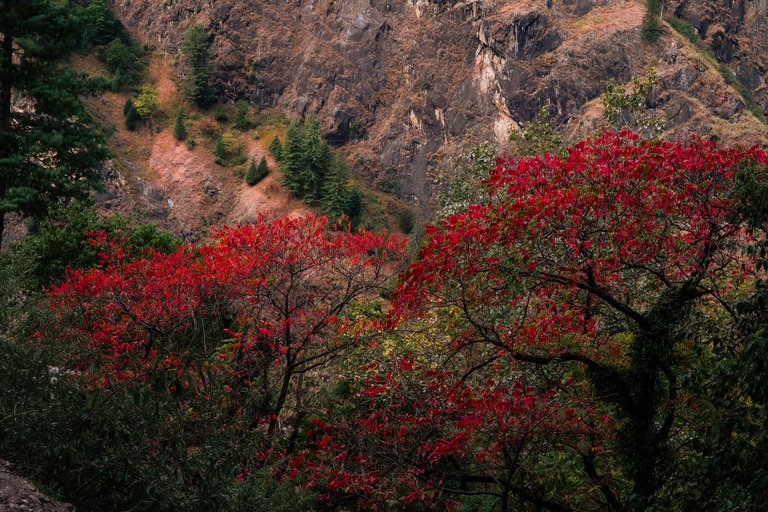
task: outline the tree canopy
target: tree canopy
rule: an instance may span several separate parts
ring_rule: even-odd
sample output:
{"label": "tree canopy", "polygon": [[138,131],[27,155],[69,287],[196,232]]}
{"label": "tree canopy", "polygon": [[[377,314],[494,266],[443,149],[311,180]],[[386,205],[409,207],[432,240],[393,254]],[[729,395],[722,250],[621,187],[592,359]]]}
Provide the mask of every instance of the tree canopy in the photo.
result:
{"label": "tree canopy", "polygon": [[185,34],[181,48],[186,58],[187,64],[187,74],[183,81],[181,89],[186,99],[201,107],[206,107],[215,101],[215,96],[211,86],[210,53],[210,35],[207,29],[199,24],[194,24]]}
{"label": "tree canopy", "polygon": [[[408,336],[427,330],[389,362],[373,362],[356,380],[359,391],[346,407],[354,412],[339,422],[333,410],[308,432],[317,444],[291,460],[299,472],[304,468],[310,481],[319,480],[333,506],[369,507],[393,499],[439,509],[464,496],[482,495],[496,499],[501,509],[586,510],[642,510],[675,508],[683,500],[706,500],[714,508],[735,499],[759,504],[767,467],[752,457],[758,477],[727,477],[714,465],[703,471],[701,453],[711,453],[723,440],[697,438],[707,420],[721,423],[736,413],[747,424],[739,434],[764,447],[765,435],[757,425],[765,415],[765,401],[730,388],[729,401],[749,400],[749,411],[716,411],[723,402],[699,388],[700,379],[730,376],[727,364],[736,364],[731,351],[754,344],[737,332],[741,319],[736,307],[751,284],[758,283],[755,261],[750,258],[752,213],[739,180],[764,184],[768,175],[768,154],[757,149],[718,149],[714,143],[695,138],[690,144],[641,142],[634,133],[607,133],[569,148],[565,157],[550,155],[501,161],[487,179],[488,198],[429,227],[423,250],[398,285],[389,322]],[[706,474],[708,489],[691,490],[689,479]]]}
{"label": "tree canopy", "polygon": [[91,125],[91,119],[78,97],[94,92],[103,84],[61,65],[61,58],[82,43],[80,37],[93,20],[88,17],[90,11],[70,2],[56,2],[48,0],[32,0],[26,1],[4,0],[0,5],[0,32],[2,39],[0,50],[0,240],[4,231],[6,213],[19,212],[26,215],[39,215],[61,199],[85,197],[99,182],[98,166],[109,154],[102,137]]}
{"label": "tree canopy", "polygon": [[[724,147],[696,136],[686,143],[650,141],[625,131],[607,132],[559,151],[521,158],[500,158],[483,181],[483,196],[465,195],[427,229],[419,254],[406,266],[404,238],[361,231],[324,217],[296,215],[215,230],[211,243],[181,245],[153,230],[113,228],[86,215],[73,217],[76,234],[51,229],[40,238],[41,269],[30,268],[24,252],[0,256],[0,321],[8,333],[0,337],[0,383],[15,393],[0,394],[5,429],[0,448],[42,469],[37,472],[89,508],[191,511],[260,509],[280,494],[279,510],[441,510],[562,511],[763,510],[768,479],[767,327],[768,153],[760,148]],[[344,172],[332,159],[323,187],[328,210],[337,203]],[[296,125],[283,148],[283,164],[306,149]],[[56,284],[43,296],[16,283],[27,280]],[[22,304],[37,297],[38,310],[23,309]],[[69,256],[57,258],[58,238]],[[68,261],[79,267],[60,274]]]}

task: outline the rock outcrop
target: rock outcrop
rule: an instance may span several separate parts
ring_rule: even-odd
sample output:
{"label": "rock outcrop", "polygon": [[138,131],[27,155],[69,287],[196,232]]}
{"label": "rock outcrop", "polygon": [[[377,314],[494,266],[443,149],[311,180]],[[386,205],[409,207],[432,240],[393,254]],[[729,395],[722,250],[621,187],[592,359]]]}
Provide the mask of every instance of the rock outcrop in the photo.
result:
{"label": "rock outcrop", "polygon": [[768,0],[731,0],[723,1],[701,0],[679,0],[671,5],[674,15],[689,22],[703,41],[714,53],[721,62],[725,63],[752,98],[764,111],[768,112]]}
{"label": "rock outcrop", "polygon": [[[640,0],[254,0],[179,0],[173,1],[117,0],[114,5],[125,25],[175,59],[177,74],[185,71],[178,49],[185,30],[195,22],[211,28],[216,88],[222,99],[244,97],[256,104],[275,107],[293,115],[317,114],[332,143],[344,147],[354,162],[355,172],[375,184],[385,184],[404,199],[429,200],[429,175],[461,142],[494,139],[505,142],[508,132],[531,120],[542,105],[550,105],[558,123],[568,123],[568,133],[576,137],[599,125],[599,109],[595,102],[610,77],[623,82],[656,66],[661,83],[651,107],[667,117],[671,136],[714,135],[727,142],[765,142],[765,127],[748,112],[741,97],[691,45],[669,31],[654,45],[641,41],[639,27],[646,8]],[[722,9],[710,0],[688,0],[677,9],[694,21],[694,13],[701,19],[700,28],[714,42],[716,32],[724,35],[721,43],[712,43],[717,52],[761,98],[765,87],[765,57],[768,46],[764,0],[730,2],[728,22],[718,30],[712,20]]]}

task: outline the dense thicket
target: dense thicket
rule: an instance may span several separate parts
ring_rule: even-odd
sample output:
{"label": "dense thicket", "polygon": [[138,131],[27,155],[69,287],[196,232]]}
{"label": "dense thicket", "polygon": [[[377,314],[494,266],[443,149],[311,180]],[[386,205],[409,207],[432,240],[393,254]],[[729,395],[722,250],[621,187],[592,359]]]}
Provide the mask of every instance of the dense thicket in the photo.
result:
{"label": "dense thicket", "polygon": [[283,183],[291,193],[311,204],[319,204],[325,213],[334,217],[345,215],[353,219],[359,216],[361,208],[361,196],[357,187],[349,183],[349,171],[347,163],[341,155],[333,154],[329,146],[322,136],[317,119],[312,118],[301,124],[293,123],[289,126],[284,145],[276,138],[270,143],[270,149],[280,162],[280,168],[283,173]]}
{"label": "dense thicket", "polygon": [[[108,221],[96,221],[89,215],[77,215],[65,230],[53,226],[51,233],[31,240],[33,251],[17,246],[0,260],[0,275],[15,277],[0,284],[0,303],[11,307],[3,309],[0,407],[4,423],[0,436],[0,453],[38,469],[36,473],[69,500],[86,509],[195,510],[307,510],[307,494],[270,482],[271,466],[262,469],[282,448],[292,452],[316,397],[311,392],[319,382],[313,370],[327,365],[353,346],[361,333],[356,311],[391,279],[404,250],[402,238],[333,229],[323,217],[295,217],[219,231],[212,245],[169,247],[155,231],[148,237],[143,229],[112,229]],[[74,269],[61,281],[59,259],[33,259],[32,270],[25,255],[52,252],[38,249],[59,235],[67,240],[65,257],[91,269]],[[23,278],[36,275],[35,265],[59,277],[46,299],[37,293],[39,284]],[[52,315],[39,314],[49,301]],[[54,331],[63,337],[50,344]],[[92,242],[76,244],[84,236]]]}

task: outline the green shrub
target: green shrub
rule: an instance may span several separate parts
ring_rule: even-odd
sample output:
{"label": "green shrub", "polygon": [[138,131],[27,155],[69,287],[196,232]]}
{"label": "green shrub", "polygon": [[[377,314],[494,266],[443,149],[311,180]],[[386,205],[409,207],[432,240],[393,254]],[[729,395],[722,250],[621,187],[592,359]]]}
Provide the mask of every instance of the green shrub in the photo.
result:
{"label": "green shrub", "polygon": [[646,0],[647,9],[646,10],[641,27],[641,35],[643,39],[649,42],[654,42],[658,40],[662,32],[659,22],[660,13],[661,9],[660,0]]}
{"label": "green shrub", "polygon": [[140,117],[138,113],[132,100],[128,99],[125,104],[124,109],[124,115],[125,117],[124,122],[125,126],[128,130],[132,131],[136,129],[139,121],[140,121]]}
{"label": "green shrub", "polygon": [[250,107],[247,101],[243,100],[237,100],[235,108],[235,113],[234,124],[237,129],[242,131],[246,131],[251,127],[251,123],[248,117]]}
{"label": "green shrub", "polygon": [[255,159],[252,159],[249,167],[245,177],[246,182],[249,186],[253,186],[266,177],[269,173],[268,163],[267,162],[266,157],[262,157],[258,165],[256,163]]}
{"label": "green shrub", "polygon": [[179,141],[184,141],[187,137],[187,133],[185,125],[184,114],[183,109],[180,109],[177,115],[174,128],[173,134],[175,139]]}
{"label": "green shrub", "polygon": [[113,75],[110,86],[113,91],[118,92],[122,90],[124,86],[132,86],[140,83],[143,78],[146,64],[143,59],[144,55],[142,48],[132,43],[126,34],[125,38],[115,38],[106,46],[100,56],[106,67]]}
{"label": "green shrub", "polygon": [[94,233],[104,231],[108,237],[124,240],[129,250],[129,255],[138,255],[148,248],[167,253],[172,252],[180,242],[174,236],[152,224],[144,224],[133,222],[118,213],[107,217],[100,216],[93,207],[83,203],[74,202],[68,206],[51,209],[45,221],[39,223],[37,235],[28,235],[11,248],[9,252],[22,255],[32,266],[31,274],[35,285],[44,286],[58,283],[64,277],[66,268],[89,268],[99,263],[99,254],[104,248],[103,244],[88,243]]}
{"label": "green shrub", "polygon": [[159,106],[158,99],[158,93],[157,89],[150,85],[144,85],[139,95],[134,103],[136,111],[141,119],[148,119],[153,115]]}
{"label": "green shrub", "polygon": [[282,158],[282,144],[278,136],[274,136],[270,144],[268,149],[272,154],[276,161],[280,162]]}
{"label": "green shrub", "polygon": [[671,27],[676,31],[682,35],[692,43],[696,45],[700,44],[700,38],[698,33],[692,25],[686,21],[676,17],[672,16],[668,21]]}
{"label": "green shrub", "polygon": [[217,107],[214,112],[213,117],[216,121],[220,123],[224,123],[228,122],[229,119],[227,110],[223,107]]}

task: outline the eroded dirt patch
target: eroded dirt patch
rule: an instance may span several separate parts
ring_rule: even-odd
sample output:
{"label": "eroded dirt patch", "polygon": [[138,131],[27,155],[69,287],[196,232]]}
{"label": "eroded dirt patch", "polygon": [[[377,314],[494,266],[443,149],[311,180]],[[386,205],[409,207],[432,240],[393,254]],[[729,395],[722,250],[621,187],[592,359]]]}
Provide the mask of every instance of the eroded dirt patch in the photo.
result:
{"label": "eroded dirt patch", "polygon": [[40,493],[30,482],[12,473],[12,466],[7,462],[0,460],[0,510],[7,512],[74,512],[74,506],[57,502]]}

